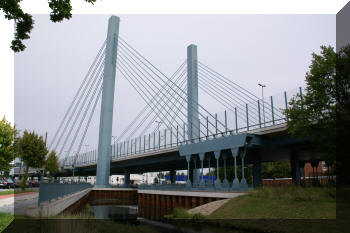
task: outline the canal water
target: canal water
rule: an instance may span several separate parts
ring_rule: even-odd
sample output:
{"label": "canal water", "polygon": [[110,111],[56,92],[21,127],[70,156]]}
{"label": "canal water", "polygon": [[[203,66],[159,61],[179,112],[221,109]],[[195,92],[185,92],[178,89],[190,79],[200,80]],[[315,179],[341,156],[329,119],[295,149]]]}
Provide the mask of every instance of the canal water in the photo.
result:
{"label": "canal water", "polygon": [[138,207],[135,205],[119,205],[111,203],[109,204],[101,204],[106,202],[103,199],[100,205],[98,199],[92,202],[88,202],[79,214],[87,215],[96,219],[100,219],[109,220],[118,223],[141,226],[146,226],[151,228],[155,231],[153,232],[164,233],[222,233],[232,232],[237,233],[243,232],[247,233],[247,231],[240,231],[216,226],[211,224],[207,224],[204,222],[195,222],[191,220],[185,220],[177,221],[170,223],[163,222],[146,219],[142,218],[138,218]]}

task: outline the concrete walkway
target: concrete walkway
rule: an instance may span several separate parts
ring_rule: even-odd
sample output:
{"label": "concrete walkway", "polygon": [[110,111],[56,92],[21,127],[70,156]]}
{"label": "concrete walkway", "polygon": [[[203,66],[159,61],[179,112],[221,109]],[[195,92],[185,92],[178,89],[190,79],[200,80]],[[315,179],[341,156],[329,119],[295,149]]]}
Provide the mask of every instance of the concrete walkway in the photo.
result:
{"label": "concrete walkway", "polygon": [[246,193],[238,192],[223,192],[203,191],[182,191],[158,190],[154,190],[142,189],[138,189],[138,193],[151,194],[167,195],[184,196],[202,197],[206,197],[225,198],[233,198],[240,195],[244,194]]}
{"label": "concrete walkway", "polygon": [[209,215],[226,203],[233,198],[237,197],[238,196],[246,194],[244,193],[239,193],[241,194],[236,193],[238,194],[234,197],[226,199],[215,201],[199,206],[189,210],[188,209],[188,213],[193,214],[199,213],[203,215]]}

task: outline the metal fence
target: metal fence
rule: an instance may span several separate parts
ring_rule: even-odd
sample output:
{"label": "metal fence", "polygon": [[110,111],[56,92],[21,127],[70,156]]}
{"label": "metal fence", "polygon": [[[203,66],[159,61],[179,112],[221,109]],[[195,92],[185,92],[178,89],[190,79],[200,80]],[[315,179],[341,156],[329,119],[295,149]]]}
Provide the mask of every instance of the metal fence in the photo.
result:
{"label": "metal fence", "polygon": [[53,200],[56,200],[65,196],[81,191],[92,187],[93,186],[89,183],[41,183],[40,186],[39,190],[38,207],[41,203],[48,202],[49,202]]}

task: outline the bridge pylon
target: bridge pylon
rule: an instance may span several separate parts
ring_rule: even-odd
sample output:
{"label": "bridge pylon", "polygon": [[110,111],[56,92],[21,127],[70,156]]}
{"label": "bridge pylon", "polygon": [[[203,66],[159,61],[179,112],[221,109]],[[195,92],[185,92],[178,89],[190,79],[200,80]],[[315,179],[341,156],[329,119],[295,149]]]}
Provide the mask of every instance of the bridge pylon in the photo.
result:
{"label": "bridge pylon", "polygon": [[110,165],[111,153],[111,143],[112,131],[113,111],[114,99],[115,81],[116,69],[117,49],[118,45],[119,25],[120,19],[116,16],[110,16],[108,23],[108,27],[105,58],[104,65],[103,87],[102,96],[101,106],[100,121],[99,132],[98,155],[97,167],[96,176],[96,183],[95,187],[103,188],[105,187],[109,187]]}
{"label": "bridge pylon", "polygon": [[187,132],[189,140],[195,139],[199,139],[199,122],[198,99],[198,72],[197,45],[192,44],[187,47],[187,119],[187,125],[188,129]]}
{"label": "bridge pylon", "polygon": [[[188,130],[187,128],[188,139],[192,142],[196,140],[200,137],[200,124],[199,120],[198,99],[198,66],[197,49],[197,45],[192,44],[187,47],[187,124]],[[193,171],[193,185],[196,186],[199,184],[199,169],[195,168]],[[194,160],[195,165],[198,160]]]}

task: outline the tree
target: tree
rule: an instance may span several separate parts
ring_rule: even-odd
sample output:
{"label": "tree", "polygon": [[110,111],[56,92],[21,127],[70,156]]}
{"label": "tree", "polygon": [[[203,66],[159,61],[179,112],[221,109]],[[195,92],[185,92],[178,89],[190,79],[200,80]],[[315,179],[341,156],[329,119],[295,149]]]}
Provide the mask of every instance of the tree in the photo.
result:
{"label": "tree", "polygon": [[45,162],[45,170],[48,171],[50,176],[51,176],[57,173],[59,169],[59,160],[57,156],[55,151],[54,150],[49,153],[47,158]]}
{"label": "tree", "polygon": [[321,158],[327,162],[335,161],[336,147],[336,83],[335,78],[336,72],[336,54],[332,46],[321,46],[321,54],[313,53],[310,67],[310,71],[306,73],[306,92],[302,95],[298,94],[291,99],[290,103],[291,107],[285,110],[286,115],[288,120],[287,123],[288,130],[291,135],[299,137],[310,137],[317,150],[321,154]]}
{"label": "tree", "polygon": [[38,136],[34,131],[30,133],[26,130],[25,130],[22,137],[19,138],[17,144],[17,148],[20,159],[26,164],[25,171],[25,173],[22,179],[21,184],[21,188],[24,189],[25,187],[26,182],[28,178],[28,171],[29,167],[36,168],[41,168],[44,166],[45,162],[45,157],[48,152],[44,141],[42,136]]}
{"label": "tree", "polygon": [[14,145],[15,132],[15,128],[11,126],[10,122],[7,121],[4,116],[0,122],[0,171],[4,172],[8,172],[9,171],[11,167],[10,162],[14,160],[15,156]]}
{"label": "tree", "polygon": [[350,155],[350,149],[349,142],[350,134],[349,130],[350,126],[350,44],[340,49],[337,54],[336,69],[336,85],[337,109],[336,107],[337,115],[336,126],[337,142],[336,144],[337,148],[337,161],[336,165],[337,171],[337,185],[342,186],[345,184],[350,185],[350,178],[348,174],[348,165],[350,162],[349,153]]}
{"label": "tree", "polygon": [[[0,8],[4,13],[6,19],[10,20],[14,20],[15,24],[15,33],[14,38],[11,43],[11,48],[14,52],[18,52],[22,51],[27,47],[23,44],[23,40],[30,38],[29,34],[33,28],[34,21],[31,15],[27,13],[24,13],[20,5],[21,0],[0,0]],[[51,7],[50,20],[56,23],[61,21],[65,19],[70,19],[72,16],[71,12],[72,8],[70,0],[48,0],[49,7]],[[84,0],[87,2],[93,4],[97,1],[95,0]]]}
{"label": "tree", "polygon": [[164,173],[163,172],[159,172],[157,175],[158,178],[160,179],[164,179],[165,177]]}
{"label": "tree", "polygon": [[275,162],[271,163],[269,162],[267,163],[262,163],[261,166],[261,177],[266,179],[281,178],[285,178],[290,177],[291,171],[291,169],[290,162]]}

